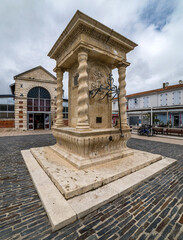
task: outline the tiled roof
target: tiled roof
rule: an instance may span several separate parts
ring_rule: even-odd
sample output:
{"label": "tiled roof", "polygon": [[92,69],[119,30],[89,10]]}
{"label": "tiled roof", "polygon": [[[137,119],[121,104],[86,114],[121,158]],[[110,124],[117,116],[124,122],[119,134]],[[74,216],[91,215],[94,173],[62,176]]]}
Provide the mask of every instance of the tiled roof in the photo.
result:
{"label": "tiled roof", "polygon": [[128,95],[125,96],[128,98],[130,98],[138,96],[146,95],[155,93],[160,92],[164,92],[176,89],[180,89],[183,88],[183,84],[179,84],[175,85],[167,86],[164,88],[157,89],[141,92]]}

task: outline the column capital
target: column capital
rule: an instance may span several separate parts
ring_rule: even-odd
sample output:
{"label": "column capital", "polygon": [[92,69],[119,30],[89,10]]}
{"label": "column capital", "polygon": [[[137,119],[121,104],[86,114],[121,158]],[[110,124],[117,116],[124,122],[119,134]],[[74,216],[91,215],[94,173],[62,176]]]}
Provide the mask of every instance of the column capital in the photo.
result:
{"label": "column capital", "polygon": [[126,67],[125,68],[129,66],[131,64],[128,62],[119,62],[117,66],[118,69],[122,67]]}
{"label": "column capital", "polygon": [[53,71],[57,73],[60,72],[64,73],[66,71],[65,68],[56,66]]}
{"label": "column capital", "polygon": [[89,54],[88,53],[91,51],[85,47],[79,47],[78,50],[78,54],[83,53]]}

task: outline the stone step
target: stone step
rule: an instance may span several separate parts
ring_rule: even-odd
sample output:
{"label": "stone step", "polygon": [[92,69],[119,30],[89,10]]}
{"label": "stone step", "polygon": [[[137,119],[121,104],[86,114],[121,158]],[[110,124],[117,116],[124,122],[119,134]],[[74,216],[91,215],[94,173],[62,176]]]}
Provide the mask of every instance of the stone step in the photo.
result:
{"label": "stone step", "polygon": [[51,224],[53,232],[75,221],[77,217],[75,212],[73,210],[69,204],[58,190],[51,180],[40,166],[29,150],[24,150],[22,151],[21,152],[23,157],[32,179],[39,196],[45,209]]}
{"label": "stone step", "polygon": [[168,158],[164,158],[146,167],[110,183],[95,190],[80,195],[68,200],[65,199],[38,163],[29,150],[23,150],[21,152],[28,169],[32,178],[40,198],[45,209],[52,226],[52,230],[55,231],[88,214],[97,209],[101,206],[115,199],[138,185],[148,179],[167,168],[178,161],[174,159]]}

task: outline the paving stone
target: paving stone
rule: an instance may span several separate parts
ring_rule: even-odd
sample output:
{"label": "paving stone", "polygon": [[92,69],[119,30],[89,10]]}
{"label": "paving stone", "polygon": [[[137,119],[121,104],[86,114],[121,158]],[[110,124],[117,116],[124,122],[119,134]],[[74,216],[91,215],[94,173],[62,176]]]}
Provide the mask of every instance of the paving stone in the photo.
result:
{"label": "paving stone", "polygon": [[108,238],[108,240],[112,240],[119,239],[119,236],[116,234],[115,233],[112,237]]}
{"label": "paving stone", "polygon": [[131,221],[124,225],[124,227],[117,233],[121,236],[123,236],[125,232],[129,230],[131,227],[132,226],[134,225],[136,221],[133,219]]}
{"label": "paving stone", "polygon": [[146,230],[146,232],[150,233],[152,230],[156,228],[158,224],[161,220],[161,218],[157,217],[159,218],[157,218],[153,221],[154,222],[150,224],[150,225]]}
{"label": "paving stone", "polygon": [[133,225],[130,229],[129,231],[128,231],[122,236],[123,240],[128,240],[130,237],[138,228],[136,225]]}
{"label": "paving stone", "polygon": [[99,238],[95,235],[92,235],[88,237],[87,240],[97,240]]}
{"label": "paving stone", "polygon": [[183,224],[183,214],[182,214],[179,220],[179,223]]}
{"label": "paving stone", "polygon": [[165,218],[169,212],[170,210],[170,208],[168,208],[164,209],[164,210],[160,215],[161,218]]}
{"label": "paving stone", "polygon": [[96,220],[84,227],[79,230],[79,233],[82,234],[87,231],[94,227],[96,226],[94,225],[98,225],[96,224],[100,223],[100,220],[98,219]]}
{"label": "paving stone", "polygon": [[113,236],[116,235],[116,232],[120,231],[119,230],[119,228],[117,227],[112,228],[112,226],[109,231],[108,231],[103,235],[101,235],[103,236],[98,239],[103,240],[105,240],[110,238],[111,240],[112,236],[113,238],[113,239],[117,239],[114,237]]}
{"label": "paving stone", "polygon": [[178,234],[182,226],[180,225],[182,224],[177,223],[174,228],[172,233],[167,237],[171,240],[177,239],[176,238],[176,237]]}
{"label": "paving stone", "polygon": [[172,229],[172,225],[168,225],[164,230],[162,233],[162,238],[163,236],[165,240],[167,236],[171,231]]}
{"label": "paving stone", "polygon": [[177,238],[177,240],[182,240],[183,238],[183,230]]}
{"label": "paving stone", "polygon": [[148,237],[144,234],[138,239],[141,240],[146,240],[147,238]]}
{"label": "paving stone", "polygon": [[[76,239],[80,240],[83,240],[87,238],[95,232],[93,229],[90,229],[83,234]],[[68,240],[70,239],[71,240],[74,238],[69,238]],[[66,237],[65,239],[67,239]]]}
{"label": "paving stone", "polygon": [[149,240],[154,240],[156,238],[157,234],[152,234],[146,239]]}
{"label": "paving stone", "polygon": [[[20,136],[10,137],[1,137],[0,140],[0,204],[0,235],[2,240],[9,239],[42,239],[46,240],[53,239],[87,239],[91,240],[98,239],[128,239],[132,240],[153,238],[159,236],[159,240],[170,239],[174,239],[183,240],[182,228],[183,200],[183,155],[182,146],[173,144],[157,142],[131,138],[128,142],[128,147],[132,147],[141,150],[163,155],[167,157],[178,159],[178,164],[172,166],[156,176],[151,178],[112,202],[108,203],[86,217],[75,222],[54,233],[52,232],[50,224],[20,153],[20,150],[51,145],[55,144],[55,140],[51,134],[45,135]],[[121,236],[115,233],[121,231]],[[80,233],[81,229],[87,230]]]}
{"label": "paving stone", "polygon": [[169,218],[164,218],[166,219],[162,219],[164,220],[158,225],[156,230],[157,232],[161,232],[162,230],[167,224],[170,220]]}

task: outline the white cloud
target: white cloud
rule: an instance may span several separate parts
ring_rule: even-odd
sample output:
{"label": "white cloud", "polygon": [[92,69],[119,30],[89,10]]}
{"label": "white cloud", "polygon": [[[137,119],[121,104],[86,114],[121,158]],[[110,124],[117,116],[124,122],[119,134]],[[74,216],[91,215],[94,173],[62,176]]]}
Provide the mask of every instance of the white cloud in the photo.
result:
{"label": "white cloud", "polygon": [[139,45],[134,52],[129,54],[129,59],[132,63],[133,66],[128,70],[128,75],[127,79],[128,83],[128,92],[131,93],[162,87],[162,83],[167,81],[173,84],[177,84],[179,79],[183,78],[183,58],[181,53],[182,49],[182,45],[183,33],[181,29],[183,25],[183,17],[182,15],[183,5],[181,1],[177,1],[177,5],[174,10],[168,18],[168,21],[161,30],[162,31],[157,30],[156,25],[152,24],[148,26],[143,25],[136,29],[135,36],[136,40]]}
{"label": "white cloud", "polygon": [[[172,84],[178,83],[178,80],[183,78],[183,67],[182,44],[183,32],[181,31],[183,24],[183,18],[182,14],[183,8],[183,1],[179,0],[174,1],[166,0],[143,0],[139,1],[133,0],[92,0],[94,1],[80,0],[76,1],[72,0],[63,1],[57,0],[20,0],[16,1],[12,0],[1,1],[0,16],[0,42],[1,50],[0,55],[1,59],[0,70],[0,94],[5,92],[9,93],[8,85],[13,82],[13,76],[36,66],[41,65],[51,72],[55,65],[55,61],[50,59],[47,55],[49,51],[76,11],[78,9],[129,38],[139,45],[127,57],[131,64],[127,71],[127,93],[131,93],[161,87],[163,82],[168,81]],[[67,75],[65,75],[64,84],[67,89]],[[117,81],[117,71],[114,71],[115,80]]]}

